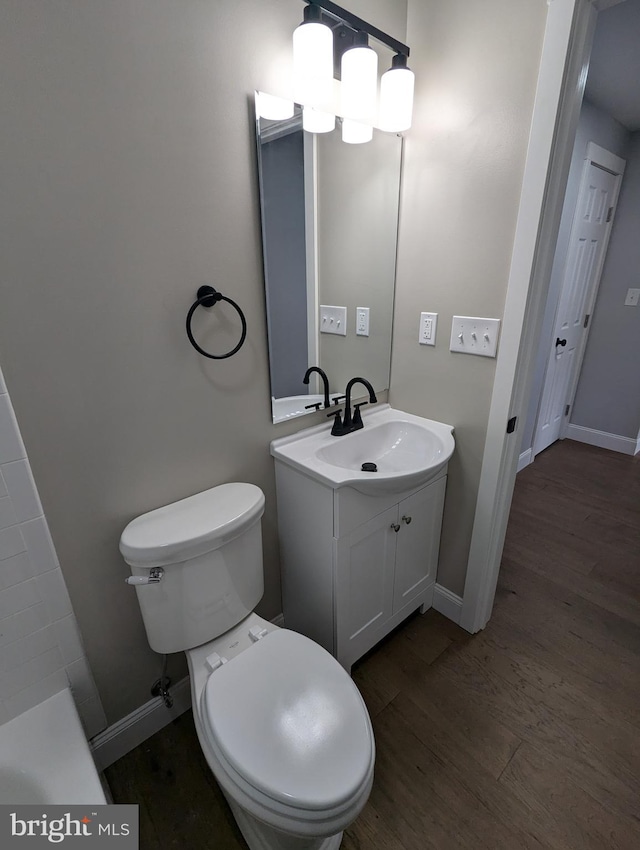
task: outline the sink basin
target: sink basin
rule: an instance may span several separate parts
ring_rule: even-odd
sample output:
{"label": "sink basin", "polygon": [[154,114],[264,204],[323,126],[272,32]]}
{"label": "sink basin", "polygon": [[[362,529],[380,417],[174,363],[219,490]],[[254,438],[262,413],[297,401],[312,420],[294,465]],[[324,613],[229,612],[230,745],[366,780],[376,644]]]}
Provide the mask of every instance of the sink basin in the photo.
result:
{"label": "sink basin", "polygon": [[[317,426],[271,442],[271,453],[275,458],[336,489],[347,486],[366,494],[397,492],[424,484],[436,477],[448,462],[455,447],[451,426],[400,411],[385,404],[363,412],[364,429],[340,437],[330,436],[330,424]],[[362,471],[363,464],[375,464],[376,471]]]}

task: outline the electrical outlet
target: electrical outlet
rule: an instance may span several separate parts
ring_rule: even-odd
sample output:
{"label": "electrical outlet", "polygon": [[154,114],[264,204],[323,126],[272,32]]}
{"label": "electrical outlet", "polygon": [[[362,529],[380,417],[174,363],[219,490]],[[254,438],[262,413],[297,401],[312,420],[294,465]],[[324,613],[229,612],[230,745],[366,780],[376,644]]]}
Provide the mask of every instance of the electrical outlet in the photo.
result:
{"label": "electrical outlet", "polygon": [[627,294],[625,301],[625,306],[638,306],[640,299],[640,288],[629,288]]}
{"label": "electrical outlet", "polygon": [[320,305],[320,333],[334,334],[346,336],[347,330],[347,308],[339,306]]}
{"label": "electrical outlet", "polygon": [[419,335],[418,341],[421,344],[434,346],[436,337],[437,320],[438,314],[435,313],[421,312],[420,316]]}
{"label": "electrical outlet", "polygon": [[450,346],[451,351],[489,357],[495,357],[497,352],[497,344],[499,332],[500,320],[488,318],[453,316]]}
{"label": "electrical outlet", "polygon": [[369,336],[369,313],[370,311],[368,307],[356,307],[356,335]]}

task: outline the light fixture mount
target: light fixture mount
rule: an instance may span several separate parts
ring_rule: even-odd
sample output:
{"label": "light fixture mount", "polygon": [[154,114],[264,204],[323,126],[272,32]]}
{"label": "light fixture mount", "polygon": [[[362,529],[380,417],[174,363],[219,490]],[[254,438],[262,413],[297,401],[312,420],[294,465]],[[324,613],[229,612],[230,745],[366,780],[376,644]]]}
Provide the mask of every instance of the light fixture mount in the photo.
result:
{"label": "light fixture mount", "polygon": [[339,71],[342,54],[348,49],[358,44],[358,33],[364,33],[387,46],[396,54],[404,57],[406,67],[406,60],[411,52],[409,47],[366,21],[334,3],[329,0],[302,0],[308,5],[304,12],[305,20],[319,21],[332,28],[334,32],[334,63],[337,71]]}

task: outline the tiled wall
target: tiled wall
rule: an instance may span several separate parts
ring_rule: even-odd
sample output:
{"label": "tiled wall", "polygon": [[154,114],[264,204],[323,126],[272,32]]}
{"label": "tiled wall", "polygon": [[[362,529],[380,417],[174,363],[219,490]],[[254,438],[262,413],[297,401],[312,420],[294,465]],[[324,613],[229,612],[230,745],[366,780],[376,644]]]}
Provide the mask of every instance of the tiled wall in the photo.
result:
{"label": "tiled wall", "polygon": [[14,717],[70,684],[88,737],[92,737],[106,727],[106,720],[84,652],[64,580],[43,512],[3,376],[0,371],[0,724]]}

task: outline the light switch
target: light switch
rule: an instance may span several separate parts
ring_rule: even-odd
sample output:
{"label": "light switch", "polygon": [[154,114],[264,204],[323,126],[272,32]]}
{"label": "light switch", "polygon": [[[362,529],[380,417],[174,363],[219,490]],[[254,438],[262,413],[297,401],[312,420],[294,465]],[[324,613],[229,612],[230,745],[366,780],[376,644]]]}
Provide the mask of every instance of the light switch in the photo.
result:
{"label": "light switch", "polygon": [[420,316],[419,335],[418,343],[435,346],[437,320],[438,314],[435,313],[421,312]]}
{"label": "light switch", "polygon": [[450,346],[451,351],[489,357],[496,357],[500,319],[458,316],[453,316]]}
{"label": "light switch", "polygon": [[625,301],[625,306],[638,306],[640,299],[640,288],[629,288],[627,294]]}
{"label": "light switch", "polygon": [[369,307],[356,307],[356,335],[369,336]]}
{"label": "light switch", "polygon": [[334,334],[346,336],[347,330],[347,308],[342,306],[338,306],[320,305],[320,333]]}

